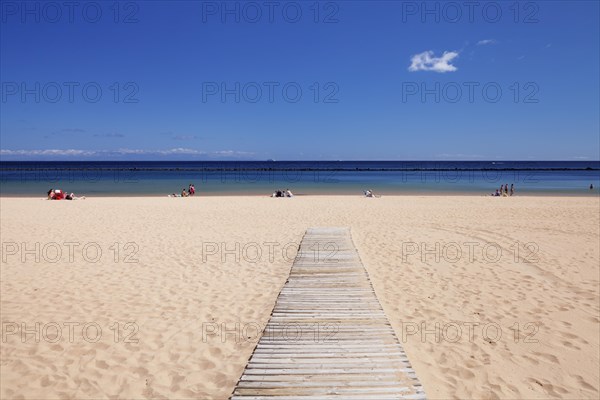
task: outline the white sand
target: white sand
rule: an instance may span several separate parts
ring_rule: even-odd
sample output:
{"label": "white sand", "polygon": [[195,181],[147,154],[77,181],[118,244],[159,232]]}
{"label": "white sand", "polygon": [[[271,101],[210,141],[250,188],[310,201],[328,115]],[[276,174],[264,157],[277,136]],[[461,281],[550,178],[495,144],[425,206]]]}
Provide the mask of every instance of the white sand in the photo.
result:
{"label": "white sand", "polygon": [[[154,398],[225,399],[230,395],[256,343],[255,324],[266,324],[277,296],[286,279],[298,243],[309,226],[348,226],[379,298],[430,398],[599,398],[599,333],[600,199],[559,197],[386,197],[379,199],[325,196],[276,199],[255,197],[167,198],[107,198],[54,202],[32,199],[0,199],[2,255],[0,291],[2,329],[0,395],[1,399],[106,398]],[[203,338],[203,329],[224,323],[234,331],[236,321],[251,338],[213,335]],[[31,330],[40,322],[39,341],[33,333],[21,336],[22,324]],[[438,242],[440,261],[432,254],[420,256],[422,248],[434,249]],[[258,245],[263,252],[258,262],[251,261]],[[128,341],[137,338],[138,343],[125,343],[125,335],[139,329]],[[535,256],[523,248],[524,243],[534,243]],[[437,343],[434,333],[437,322],[443,335]],[[432,333],[405,335],[422,327]],[[66,242],[75,242],[72,262]],[[60,337],[53,343],[57,325],[63,329]],[[128,264],[123,258],[137,249],[136,253]],[[80,328],[88,322],[87,341]],[[69,342],[69,323],[74,323],[73,336]],[[103,330],[96,343],[95,325]],[[515,242],[521,242],[519,254],[515,257]],[[287,258],[281,250],[289,242]],[[497,262],[493,261],[499,248],[502,253]],[[221,252],[224,246],[234,251],[229,254]],[[97,247],[103,252],[95,263]],[[87,244],[87,261],[81,249]],[[272,261],[269,256],[269,246],[274,249]],[[114,337],[117,322],[120,336]],[[468,257],[469,245],[475,258]],[[24,254],[23,246],[34,251]]]}

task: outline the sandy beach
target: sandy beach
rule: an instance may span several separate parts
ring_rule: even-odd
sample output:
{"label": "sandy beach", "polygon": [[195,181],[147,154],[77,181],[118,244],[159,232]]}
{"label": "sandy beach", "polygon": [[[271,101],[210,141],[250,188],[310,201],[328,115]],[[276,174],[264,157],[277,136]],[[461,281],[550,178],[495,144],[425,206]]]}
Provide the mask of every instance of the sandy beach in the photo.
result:
{"label": "sandy beach", "polygon": [[52,202],[39,199],[0,198],[2,246],[0,279],[2,332],[0,372],[1,399],[65,399],[131,398],[228,399],[257,343],[256,326],[265,326],[290,269],[298,244],[307,228],[315,226],[348,226],[376,293],[429,398],[510,399],[594,399],[599,397],[600,285],[600,198],[588,197],[385,196],[381,198],[341,196],[311,196],[282,199],[259,197],[198,197],[192,198],[89,198],[85,200]]}

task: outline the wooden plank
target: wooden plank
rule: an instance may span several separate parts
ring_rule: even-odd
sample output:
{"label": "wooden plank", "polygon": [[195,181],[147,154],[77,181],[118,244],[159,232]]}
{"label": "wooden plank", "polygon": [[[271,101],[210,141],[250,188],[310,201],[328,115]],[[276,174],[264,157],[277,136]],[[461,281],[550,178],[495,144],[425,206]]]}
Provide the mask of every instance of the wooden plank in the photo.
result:
{"label": "wooden plank", "polygon": [[[352,357],[369,358],[371,359],[381,357],[401,356],[403,353],[392,353],[388,352],[372,353],[356,353],[352,352],[334,353],[288,353],[290,352],[279,353],[263,352],[255,352],[253,357],[259,356],[259,355],[263,358],[275,359],[284,358],[290,358],[295,360],[304,359],[314,359],[321,358],[337,360],[338,359],[345,359],[345,356],[352,355]],[[253,358],[252,363],[257,361]]]}
{"label": "wooden plank", "polygon": [[342,398],[357,399],[425,399],[425,394],[374,292],[367,273],[354,246],[348,228],[309,228],[301,243],[287,282],[281,291],[269,321],[230,399],[245,400],[257,399],[286,400]]}
{"label": "wooden plank", "polygon": [[292,343],[284,344],[263,343],[258,346],[256,350],[275,350],[283,352],[292,351],[298,353],[309,353],[322,354],[343,352],[354,353],[358,353],[368,351],[374,353],[380,353],[400,351],[403,349],[394,344],[383,344],[374,347],[372,344],[364,345],[351,345],[337,346],[342,342],[333,344],[325,343],[306,344],[302,343],[296,344]]}
{"label": "wooden plank", "polygon": [[365,395],[367,394],[344,394],[342,398],[338,395],[321,395],[317,397],[311,395],[305,396],[276,396],[276,397],[268,395],[264,396],[243,396],[234,395],[230,400],[306,400],[313,400],[316,398],[324,400],[336,399],[338,400],[341,398],[345,399],[370,400],[425,400],[426,398],[425,393],[411,395],[387,394]]}
{"label": "wooden plank", "polygon": [[304,387],[282,388],[242,388],[238,387],[236,391],[238,395],[262,395],[267,394],[271,396],[295,394],[305,393],[315,396],[335,394],[344,394],[348,393],[355,394],[377,394],[391,393],[396,394],[410,391],[410,389],[399,384],[395,387],[384,386],[380,387]]}
{"label": "wooden plank", "polygon": [[397,384],[399,379],[399,374],[378,374],[376,377],[370,374],[358,374],[329,374],[313,375],[309,374],[283,375],[258,375],[246,374],[242,375],[240,381],[261,383],[260,382],[282,383],[291,382],[320,382],[322,383],[343,381],[348,382],[376,382]]}
{"label": "wooden plank", "polygon": [[278,362],[279,358],[267,359],[258,358],[256,359],[251,359],[251,363],[246,368],[251,369],[308,369],[312,368],[341,369],[347,370],[356,369],[374,368],[379,369],[392,368],[397,365],[397,359],[379,360],[370,360],[366,359],[361,362],[351,360],[345,363],[344,359],[331,360],[315,359],[315,362],[307,362],[313,359],[304,359],[300,360],[294,359],[280,359],[286,362]]}
{"label": "wooden plank", "polygon": [[390,344],[373,347],[372,345],[355,345],[341,346],[342,342],[333,344],[325,343],[321,344],[317,343],[312,345],[298,344],[261,344],[256,348],[255,352],[261,351],[265,352],[276,351],[284,353],[289,352],[295,352],[299,354],[308,353],[320,354],[337,353],[361,353],[365,352],[377,354],[379,353],[394,352],[401,352],[404,354],[401,347],[394,344]]}
{"label": "wooden plank", "polygon": [[[245,388],[279,388],[302,387],[372,387],[374,381],[351,381],[341,380],[339,381],[292,381],[278,382],[262,381],[258,382],[254,381],[241,381],[238,385],[238,387]],[[381,387],[386,386],[392,386],[397,388],[401,391],[409,391],[408,387],[402,387],[402,385],[395,381],[378,381],[377,385]]]}
{"label": "wooden plank", "polygon": [[[315,367],[311,368],[301,368],[293,369],[289,368],[251,369],[244,371],[245,375],[278,375],[282,374],[291,375],[305,375],[310,374],[315,375],[319,375],[323,374],[328,375],[334,374],[338,375],[367,374],[377,375],[382,374],[390,374],[399,372],[402,368],[380,368],[370,367],[359,369],[333,368],[320,368]],[[407,372],[403,372],[404,382],[410,381],[412,379]]]}

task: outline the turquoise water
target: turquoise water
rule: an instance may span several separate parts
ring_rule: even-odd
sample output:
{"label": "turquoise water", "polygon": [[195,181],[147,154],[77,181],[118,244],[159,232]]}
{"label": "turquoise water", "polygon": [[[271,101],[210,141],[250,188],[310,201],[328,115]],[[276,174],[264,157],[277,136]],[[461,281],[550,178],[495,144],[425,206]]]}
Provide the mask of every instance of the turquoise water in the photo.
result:
{"label": "turquoise water", "polygon": [[[492,162],[485,161],[467,162],[412,161],[408,162],[386,161],[266,162],[141,162],[0,162],[0,196],[44,196],[49,189],[56,188],[86,196],[160,196],[179,192],[193,182],[199,195],[270,195],[274,190],[288,188],[298,195],[343,194],[360,195],[364,189],[370,189],[379,194],[489,194],[502,184],[515,185],[517,194],[540,195],[598,195],[600,186],[600,162],[547,162],[543,161],[529,162],[518,161]],[[594,190],[588,189],[592,183]]]}

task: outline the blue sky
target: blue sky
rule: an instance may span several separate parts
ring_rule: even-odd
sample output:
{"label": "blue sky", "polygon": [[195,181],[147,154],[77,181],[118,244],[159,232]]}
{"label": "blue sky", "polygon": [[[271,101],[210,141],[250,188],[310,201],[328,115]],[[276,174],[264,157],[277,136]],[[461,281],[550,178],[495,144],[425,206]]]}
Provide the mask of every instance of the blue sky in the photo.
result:
{"label": "blue sky", "polygon": [[80,1],[78,6],[66,7],[62,1],[46,7],[44,2],[16,2],[2,0],[0,46],[1,99],[0,142],[1,160],[79,159],[358,160],[583,160],[600,158],[599,1],[484,2],[471,10],[467,2],[427,2],[398,1],[278,2],[213,2],[191,1]]}

